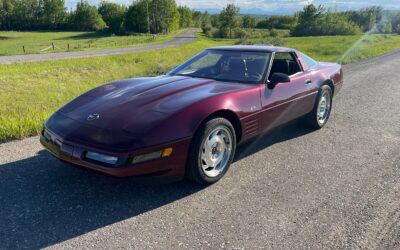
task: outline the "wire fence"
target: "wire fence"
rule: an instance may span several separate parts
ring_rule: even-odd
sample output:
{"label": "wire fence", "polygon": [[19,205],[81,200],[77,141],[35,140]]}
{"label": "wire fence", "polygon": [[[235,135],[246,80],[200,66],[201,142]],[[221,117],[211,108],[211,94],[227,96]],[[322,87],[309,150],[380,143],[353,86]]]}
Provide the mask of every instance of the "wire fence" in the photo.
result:
{"label": "wire fence", "polygon": [[146,36],[146,39],[137,38],[130,40],[115,41],[105,42],[104,41],[96,42],[98,41],[77,43],[78,42],[62,43],[57,43],[53,42],[50,44],[26,45],[18,45],[18,47],[14,47],[11,52],[10,50],[0,54],[6,55],[17,54],[29,54],[52,53],[63,52],[84,50],[89,49],[93,49],[112,48],[123,47],[138,46],[154,42],[158,40],[162,41],[159,36],[155,35],[150,36]]}

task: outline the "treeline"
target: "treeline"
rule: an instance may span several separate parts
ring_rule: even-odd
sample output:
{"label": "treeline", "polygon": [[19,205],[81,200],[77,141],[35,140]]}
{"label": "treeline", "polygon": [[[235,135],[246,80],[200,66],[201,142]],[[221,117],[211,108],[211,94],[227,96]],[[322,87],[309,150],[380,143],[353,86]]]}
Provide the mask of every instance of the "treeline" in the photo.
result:
{"label": "treeline", "polygon": [[218,16],[213,16],[210,25],[203,27],[203,32],[209,36],[224,38],[242,38],[247,36],[251,36],[252,32],[247,28],[269,29],[270,33],[275,34],[277,29],[281,29],[290,30],[290,34],[294,36],[355,35],[365,32],[378,33],[400,33],[400,12],[385,13],[381,7],[375,6],[356,11],[336,12],[325,9],[322,5],[316,6],[312,4],[304,6],[303,10],[292,16],[270,16],[262,19],[251,16],[239,16],[239,8],[232,4],[228,4]]}
{"label": "treeline", "polygon": [[75,10],[69,11],[66,9],[64,0],[0,0],[0,30],[64,30],[93,31],[106,30],[116,34],[123,34],[127,32],[160,33],[167,33],[179,28],[194,27],[200,27],[203,19],[209,14],[191,10],[186,7],[178,7],[175,0],[141,0],[135,1],[129,6],[122,5],[105,1],[102,1],[98,7],[90,5],[88,1],[82,0],[77,3]]}
{"label": "treeline", "polygon": [[305,6],[303,10],[291,16],[271,16],[264,18],[257,18],[250,15],[240,16],[239,8],[232,4],[228,4],[218,15],[210,15],[206,12],[195,11],[185,6],[177,6],[175,0],[136,0],[129,6],[122,5],[105,1],[102,1],[98,7],[91,5],[85,0],[78,2],[75,9],[68,11],[65,6],[65,0],[0,0],[0,30],[62,30],[95,31],[103,30],[120,35],[131,32],[148,33],[167,33],[179,28],[196,27],[201,27],[207,36],[225,38],[242,38],[254,34],[254,29],[268,29],[270,34],[277,34],[276,29],[290,30],[290,34],[294,36],[337,35],[352,35],[364,32],[383,33],[400,33],[400,12],[387,13],[380,7],[375,6],[356,11],[336,12],[325,9],[322,5],[316,6],[312,4]]}

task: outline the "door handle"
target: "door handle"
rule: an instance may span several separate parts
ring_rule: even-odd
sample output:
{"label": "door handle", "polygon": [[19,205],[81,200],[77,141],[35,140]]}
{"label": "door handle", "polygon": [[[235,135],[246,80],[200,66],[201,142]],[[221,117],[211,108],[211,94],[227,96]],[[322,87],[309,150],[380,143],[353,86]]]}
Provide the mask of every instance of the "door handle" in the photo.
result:
{"label": "door handle", "polygon": [[307,85],[312,83],[312,80],[311,79],[307,79],[306,81],[305,79],[305,84]]}

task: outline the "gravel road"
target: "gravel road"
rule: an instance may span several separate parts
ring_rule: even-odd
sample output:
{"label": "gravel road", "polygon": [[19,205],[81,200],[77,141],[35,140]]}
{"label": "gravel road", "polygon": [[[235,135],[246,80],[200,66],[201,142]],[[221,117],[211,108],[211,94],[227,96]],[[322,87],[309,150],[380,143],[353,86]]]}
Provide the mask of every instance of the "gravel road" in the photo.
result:
{"label": "gravel road", "polygon": [[345,84],[339,95],[334,99],[334,107],[330,122],[320,131],[311,131],[292,123],[240,147],[235,162],[225,177],[215,185],[205,188],[185,182],[157,185],[133,179],[116,179],[86,170],[71,167],[55,159],[42,149],[36,137],[0,144],[0,249],[40,248],[47,247],[54,249],[109,249],[122,248],[145,249],[213,249],[217,248],[240,249],[400,249],[400,180],[400,51],[382,57],[345,66]]}
{"label": "gravel road", "polygon": [[172,40],[164,43],[152,45],[121,48],[108,49],[100,50],[89,50],[83,51],[65,52],[42,54],[32,54],[22,55],[4,56],[0,56],[0,64],[7,64],[25,62],[43,61],[63,59],[78,58],[90,57],[123,54],[135,52],[146,51],[151,50],[162,49],[182,45],[197,40],[195,33],[198,29],[188,29],[182,34],[178,35]]}

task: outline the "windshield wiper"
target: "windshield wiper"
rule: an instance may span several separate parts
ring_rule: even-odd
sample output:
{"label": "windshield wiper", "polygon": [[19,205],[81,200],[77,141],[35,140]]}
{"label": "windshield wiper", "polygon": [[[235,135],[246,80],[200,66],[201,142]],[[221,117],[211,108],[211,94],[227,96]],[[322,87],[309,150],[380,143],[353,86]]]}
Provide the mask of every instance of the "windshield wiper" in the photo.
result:
{"label": "windshield wiper", "polygon": [[182,74],[176,74],[174,75],[181,76],[185,76],[195,78],[200,78],[209,79],[216,80],[215,78],[203,76],[197,75]]}
{"label": "windshield wiper", "polygon": [[174,74],[174,76],[180,76],[193,77],[197,77],[189,74]]}

